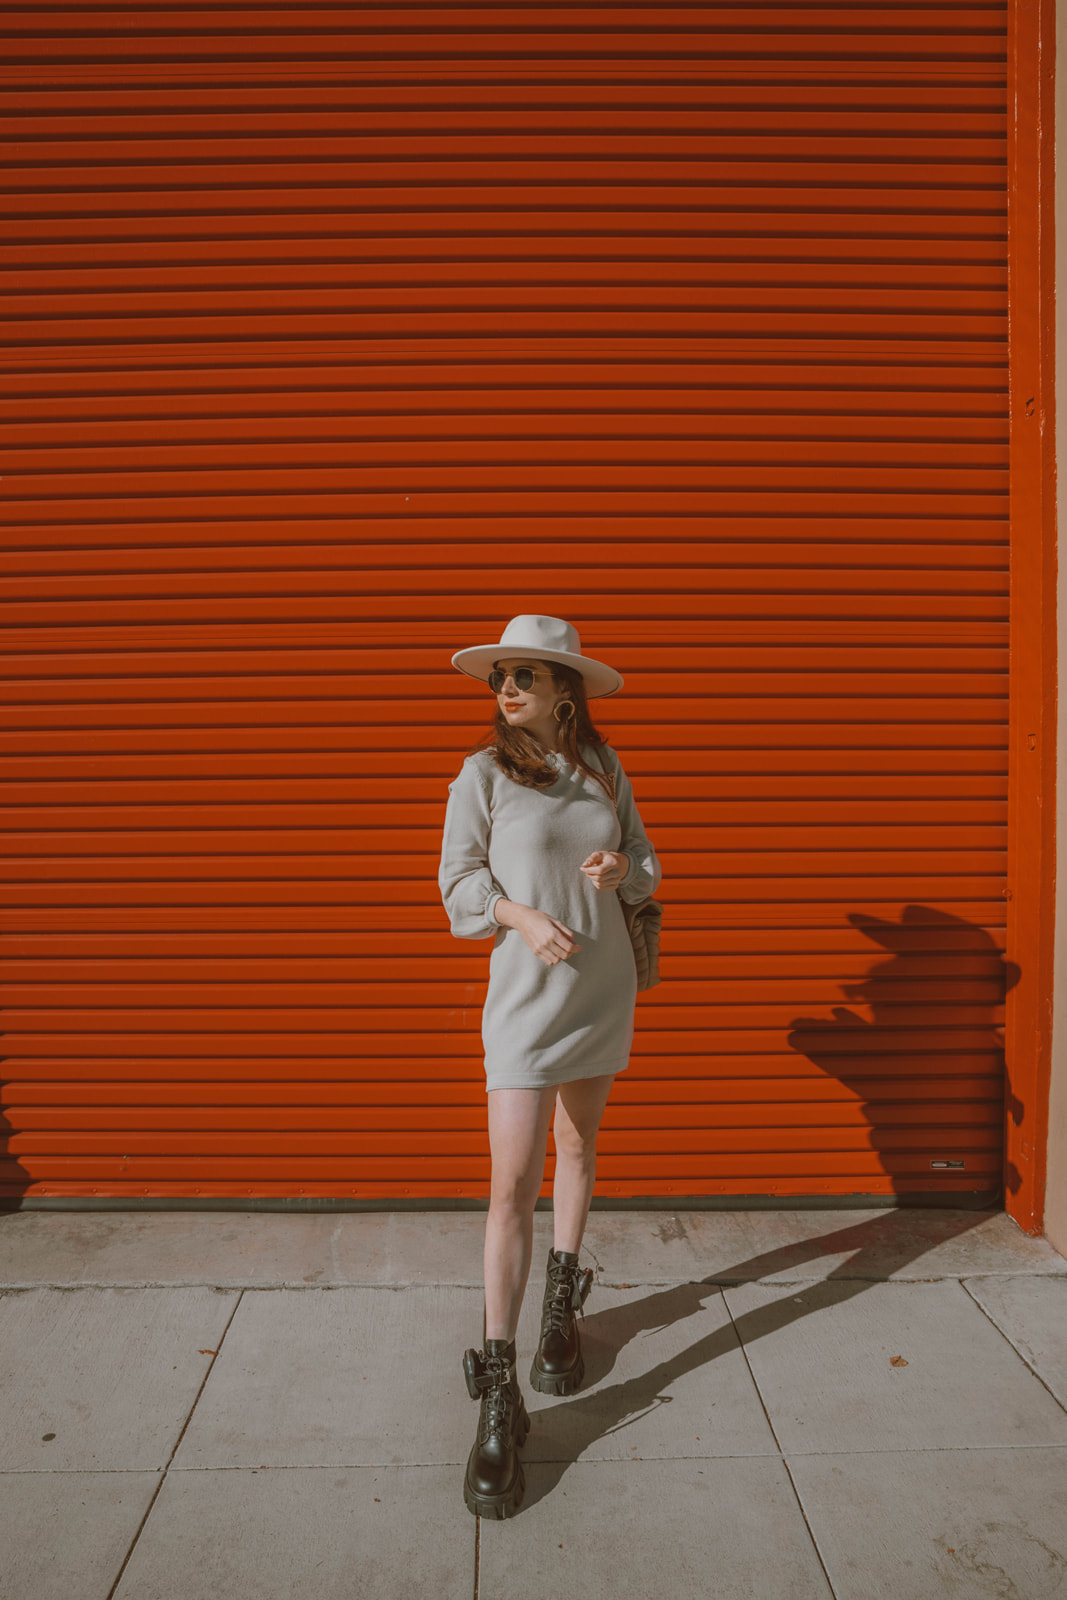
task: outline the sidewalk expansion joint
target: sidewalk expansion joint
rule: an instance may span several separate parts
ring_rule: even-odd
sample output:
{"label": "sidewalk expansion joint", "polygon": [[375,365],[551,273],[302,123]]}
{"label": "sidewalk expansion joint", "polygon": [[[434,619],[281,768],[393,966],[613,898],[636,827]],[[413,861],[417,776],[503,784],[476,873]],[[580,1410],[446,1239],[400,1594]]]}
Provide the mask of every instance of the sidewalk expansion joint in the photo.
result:
{"label": "sidewalk expansion joint", "polygon": [[837,1600],[837,1592],[833,1585],[830,1574],[822,1555],[816,1535],[808,1516],[797,1484],[787,1458],[783,1457],[783,1463],[799,1510],[808,1533],[811,1544],[827,1584],[830,1594]]}
{"label": "sidewalk expansion joint", "polygon": [[159,1476],[159,1480],[106,1598],[112,1600],[119,1586],[167,1478],[176,1453],[186,1432],[215,1363],[222,1351],[225,1340],[243,1296],[243,1289],[237,1295],[229,1317],[218,1340],[215,1353],[209,1363],[167,1460]]}
{"label": "sidewalk expansion joint", "polygon": [[474,1548],[474,1575],[473,1600],[479,1600],[480,1582],[480,1546],[481,1516],[475,1515]]}
{"label": "sidewalk expansion joint", "polygon": [[1055,1393],[1023,1351],[1000,1325],[985,1306],[970,1291],[966,1280],[960,1279],[960,1285],[972,1301],[1001,1336],[1026,1367],[1061,1409],[1067,1412],[1067,1404]]}
{"label": "sidewalk expansion joint", "polygon": [[[753,1385],[793,1493],[794,1498],[808,1534],[812,1549],[822,1571],[830,1594],[836,1600],[836,1594],[792,1472],[778,1436],[750,1360],[746,1346],[727,1298],[724,1294],[722,1299]],[[764,1458],[773,1459],[767,1451]]]}
{"label": "sidewalk expansion joint", "polygon": [[[271,1291],[291,1293],[346,1289],[385,1291],[423,1290],[437,1288],[484,1292],[482,1279],[341,1280],[310,1283],[302,1280],[266,1279],[260,1280],[193,1277],[163,1279],[110,1277],[76,1280],[38,1278],[0,1281],[0,1293],[23,1293],[38,1289],[71,1292],[86,1289],[166,1289],[209,1288],[222,1292]],[[748,1284],[788,1287],[826,1283],[905,1284],[955,1282],[1010,1277],[1067,1279],[1067,1271],[1013,1271],[1002,1269],[917,1276],[835,1272],[808,1276],[751,1275],[714,1272],[705,1277],[686,1275],[665,1277],[607,1276],[592,1251],[586,1251],[595,1262],[597,1287],[612,1289],[665,1288],[701,1284],[708,1286],[736,1287]]]}
{"label": "sidewalk expansion joint", "polygon": [[383,1472],[418,1470],[457,1469],[466,1466],[465,1457],[461,1460],[408,1461],[402,1460],[381,1462],[351,1461],[298,1461],[274,1463],[258,1461],[232,1462],[220,1462],[188,1466],[176,1465],[167,1470],[177,1474],[240,1472],[260,1473],[356,1471]]}

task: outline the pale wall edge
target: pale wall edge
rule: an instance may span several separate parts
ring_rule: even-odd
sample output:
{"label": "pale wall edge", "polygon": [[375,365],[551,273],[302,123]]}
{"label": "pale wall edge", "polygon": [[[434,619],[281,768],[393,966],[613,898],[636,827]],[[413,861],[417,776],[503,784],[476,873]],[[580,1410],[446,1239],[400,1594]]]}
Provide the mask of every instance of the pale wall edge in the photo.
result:
{"label": "pale wall edge", "polygon": [[[1047,1238],[1061,1254],[1067,1254],[1067,873],[1057,873],[1053,1015],[1053,1042],[1049,1113],[1048,1171],[1044,1225]],[[1067,0],[1056,0],[1056,22],[1056,126],[1055,241],[1057,306],[1067,307]],[[1055,319],[1056,456],[1058,480],[1067,484],[1067,311]],[[1067,759],[1067,717],[1057,715],[1057,764],[1056,833],[1059,840],[1067,841]],[[1067,681],[1067,561],[1060,560],[1057,583],[1058,684]],[[1057,496],[1057,541],[1060,551],[1064,549],[1065,496]]]}

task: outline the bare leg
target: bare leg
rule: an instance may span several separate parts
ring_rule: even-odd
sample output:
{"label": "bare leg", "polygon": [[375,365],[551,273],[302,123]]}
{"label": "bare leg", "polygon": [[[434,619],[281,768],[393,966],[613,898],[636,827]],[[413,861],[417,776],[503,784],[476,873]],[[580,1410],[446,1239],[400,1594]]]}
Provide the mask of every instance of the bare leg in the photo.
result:
{"label": "bare leg", "polygon": [[484,1256],[486,1338],[511,1341],[516,1335],[519,1312],[528,1277],[532,1253],[534,1207],[544,1176],[548,1132],[556,1090],[550,1089],[501,1089],[488,1091],[488,1117],[492,1167],[490,1207],[486,1225]]}
{"label": "bare leg", "polygon": [[582,1242],[595,1180],[597,1136],[604,1109],[614,1081],[614,1073],[604,1076],[573,1081],[559,1086],[553,1129],[556,1152],[556,1162],[553,1192],[555,1249],[577,1253]]}

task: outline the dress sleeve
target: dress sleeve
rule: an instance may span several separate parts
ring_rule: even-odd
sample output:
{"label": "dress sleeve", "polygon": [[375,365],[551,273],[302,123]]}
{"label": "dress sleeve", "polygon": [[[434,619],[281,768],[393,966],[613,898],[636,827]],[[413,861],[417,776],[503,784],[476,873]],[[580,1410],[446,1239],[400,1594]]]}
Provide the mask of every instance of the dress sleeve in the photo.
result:
{"label": "dress sleeve", "polygon": [[662,867],[646,832],[634,800],[632,787],[616,753],[612,751],[616,781],[616,806],[622,834],[618,849],[630,858],[630,868],[620,887],[621,897],[628,903],[635,904],[655,893],[662,879]]}
{"label": "dress sleeve", "polygon": [[500,926],[493,913],[497,901],[504,896],[504,891],[493,877],[488,864],[488,855],[491,820],[489,795],[475,766],[468,758],[457,777],[450,785],[444,825],[438,882],[444,905],[450,919],[452,935],[459,938],[482,939],[494,935]]}

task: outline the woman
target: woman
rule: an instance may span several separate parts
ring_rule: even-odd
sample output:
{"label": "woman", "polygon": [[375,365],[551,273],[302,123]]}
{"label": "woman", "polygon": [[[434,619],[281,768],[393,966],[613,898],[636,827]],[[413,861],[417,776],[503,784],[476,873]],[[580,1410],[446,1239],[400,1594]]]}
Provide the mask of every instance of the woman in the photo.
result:
{"label": "woman", "polygon": [[636,903],[655,891],[662,873],[617,757],[591,723],[586,699],[616,693],[624,680],[611,667],[582,655],[577,630],[559,618],[525,614],[511,620],[498,643],[461,650],[451,660],[460,671],[489,683],[498,703],[490,744],[468,757],[450,788],[438,882],[455,937],[494,940],[483,1022],[492,1176],[484,1255],[485,1295],[484,1349],[466,1351],[464,1367],[470,1394],[481,1399],[478,1433],[465,1473],[465,1501],[473,1512],[502,1519],[518,1508],[525,1485],[519,1454],[530,1425],[515,1373],[517,1324],[531,1263],[535,1202],[543,1180],[549,1126],[555,1110],[554,1247],[549,1253],[540,1342],[530,1372],[536,1390],[561,1395],[577,1390],[585,1374],[575,1317],[590,1289],[593,1274],[577,1265],[595,1178],[596,1135],[615,1074],[627,1068],[633,1032],[637,974],[619,896]]}

